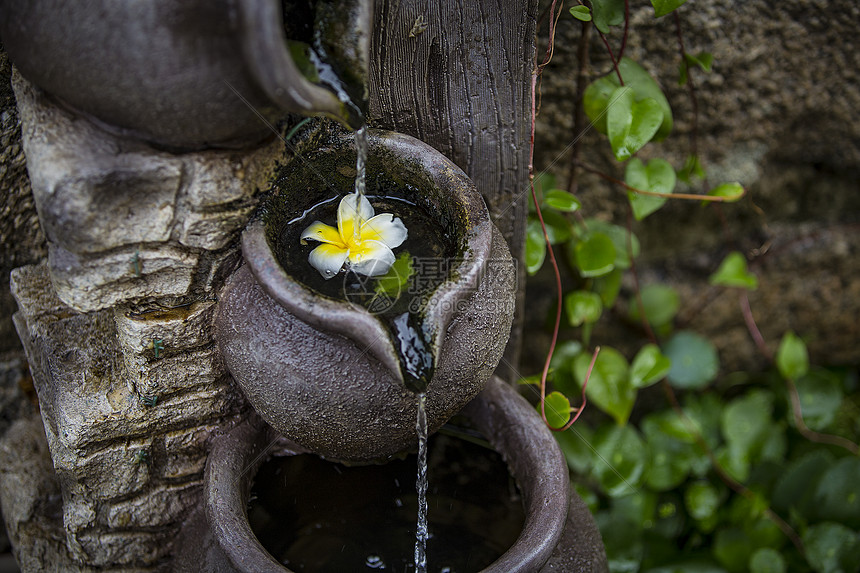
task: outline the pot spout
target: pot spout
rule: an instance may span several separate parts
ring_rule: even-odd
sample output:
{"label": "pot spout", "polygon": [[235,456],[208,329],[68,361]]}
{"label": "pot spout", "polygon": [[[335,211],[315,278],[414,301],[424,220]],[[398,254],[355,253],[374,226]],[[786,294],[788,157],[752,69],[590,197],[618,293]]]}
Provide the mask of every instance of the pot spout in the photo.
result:
{"label": "pot spout", "polygon": [[[310,8],[298,6],[300,2],[281,3],[270,0],[241,0],[241,5],[243,52],[253,74],[269,98],[283,110],[306,115],[326,115],[354,130],[364,125],[368,102],[367,85],[372,7],[372,0],[316,0]],[[299,24],[289,24],[295,15],[299,20]],[[288,25],[291,38],[287,37]]]}

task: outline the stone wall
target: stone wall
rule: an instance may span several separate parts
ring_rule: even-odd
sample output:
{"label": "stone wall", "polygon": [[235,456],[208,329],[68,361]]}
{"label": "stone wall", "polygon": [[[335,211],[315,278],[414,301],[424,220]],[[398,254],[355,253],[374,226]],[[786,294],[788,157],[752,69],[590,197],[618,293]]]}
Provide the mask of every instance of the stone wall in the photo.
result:
{"label": "stone wall", "polygon": [[5,360],[22,358],[20,351],[21,347],[12,322],[12,315],[16,308],[9,289],[9,272],[16,267],[37,262],[47,254],[45,240],[39,224],[26,169],[26,162],[21,141],[20,118],[11,84],[12,66],[0,43],[0,191],[4,200],[0,204],[0,355]]}
{"label": "stone wall", "polygon": [[[772,349],[788,327],[807,339],[813,361],[822,364],[860,364],[856,318],[860,313],[860,124],[860,60],[856,30],[860,7],[849,0],[790,0],[783,2],[714,0],[710,2],[688,2],[678,10],[687,53],[709,51],[715,56],[712,73],[692,72],[699,109],[698,148],[711,184],[735,179],[746,186],[749,195],[738,204],[704,207],[697,202],[672,201],[633,228],[643,243],[639,266],[642,282],[668,282],[682,292],[682,317],[691,318],[688,326],[705,332],[717,342],[726,371],[764,367],[744,327],[735,294],[708,288],[707,278],[731,249],[747,253],[761,286],[750,296],[753,313]],[[692,109],[688,89],[677,84],[679,59],[674,17],[655,19],[649,2],[631,3],[631,29],[625,54],[643,65],[661,84],[674,111],[675,128],[666,142],[650,144],[639,153],[644,158],[663,156],[680,169],[690,148]],[[582,25],[565,12],[560,21],[553,60],[543,74],[541,108],[537,126],[537,166],[557,175],[559,185],[566,189],[569,178],[578,45]],[[597,216],[624,225],[627,220],[626,193],[596,177],[579,174],[577,195],[583,200],[585,216]],[[585,132],[580,159],[623,180],[623,166],[613,159],[605,137],[592,130]],[[542,304],[529,328],[542,334],[553,278],[544,272],[531,285],[530,303]],[[602,343],[639,345],[643,339],[641,331],[624,325],[610,327],[604,318]],[[589,81],[612,70],[602,42],[593,32],[589,46],[592,59]],[[523,356],[538,356],[546,349],[546,339],[526,336],[533,344]],[[609,37],[617,52],[621,29]]]}
{"label": "stone wall", "polygon": [[[238,238],[283,155],[283,144],[278,140],[251,152],[199,152],[175,155],[108,134],[87,121],[62,110],[18,76],[14,80],[35,203],[48,243],[48,260],[11,271],[11,291],[19,309],[13,318],[30,366],[46,442],[40,441],[37,419],[22,419],[0,446],[0,463],[12,469],[0,476],[0,499],[17,558],[28,570],[116,568],[127,570],[163,569],[182,520],[199,502],[209,437],[235,423],[247,407],[221,362],[212,327],[216,290],[239,262]],[[63,500],[47,512],[27,497],[59,495]],[[28,457],[45,472],[28,488],[19,487],[34,472],[22,459]],[[53,468],[38,461],[44,449],[49,453]],[[32,442],[31,451],[21,451],[16,439]]]}

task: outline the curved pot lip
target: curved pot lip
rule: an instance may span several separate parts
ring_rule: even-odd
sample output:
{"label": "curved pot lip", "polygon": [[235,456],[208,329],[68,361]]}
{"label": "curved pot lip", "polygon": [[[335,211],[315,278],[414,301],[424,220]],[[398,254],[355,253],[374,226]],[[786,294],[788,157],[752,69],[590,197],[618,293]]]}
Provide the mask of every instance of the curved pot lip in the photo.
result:
{"label": "curved pot lip", "polygon": [[[566,462],[555,440],[530,405],[513,387],[494,376],[485,389],[464,411],[505,460],[523,495],[526,517],[518,540],[499,558],[481,573],[524,573],[538,571],[549,559],[560,540],[566,523],[569,504],[569,476]],[[271,429],[254,416],[216,439],[206,465],[204,481],[204,504],[209,525],[220,547],[239,571],[290,572],[265,550],[251,530],[247,515],[247,504],[253,479],[273,443]]]}
{"label": "curved pot lip", "polygon": [[[456,279],[447,281],[436,289],[426,305],[424,325],[436,329],[431,334],[436,352],[441,348],[447,328],[453,318],[461,300],[468,298],[475,290],[491,255],[493,226],[482,196],[467,175],[449,159],[426,143],[404,134],[381,130],[367,129],[368,154],[387,152],[405,163],[420,166],[436,186],[453,195],[464,216],[461,221],[464,233],[461,257],[454,272]],[[346,336],[377,357],[397,378],[401,378],[399,362],[386,330],[378,318],[365,309],[347,301],[339,301],[317,294],[287,274],[278,262],[267,240],[264,220],[257,218],[243,230],[241,241],[243,256],[255,278],[269,296],[290,313],[316,328]],[[354,134],[342,135],[343,141],[353,141]]]}

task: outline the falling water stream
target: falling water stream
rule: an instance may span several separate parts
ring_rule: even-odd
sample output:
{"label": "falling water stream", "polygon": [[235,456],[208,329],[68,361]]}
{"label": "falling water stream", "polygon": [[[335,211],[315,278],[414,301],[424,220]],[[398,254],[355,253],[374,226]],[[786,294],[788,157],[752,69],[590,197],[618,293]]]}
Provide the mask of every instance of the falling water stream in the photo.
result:
{"label": "falling water stream", "polygon": [[416,487],[418,498],[418,512],[416,532],[416,541],[414,555],[416,573],[426,573],[427,567],[426,547],[428,535],[427,505],[427,493],[428,485],[427,472],[428,468],[427,457],[428,430],[426,412],[426,396],[424,392],[417,394],[417,411],[416,430],[418,437],[418,454]]}
{"label": "falling water stream", "polygon": [[[428,477],[427,451],[428,431],[426,412],[426,396],[423,391],[416,393],[417,412],[416,431],[418,442],[418,453],[416,487],[418,499],[418,510],[414,556],[416,573],[427,573],[427,561],[426,550],[428,534],[427,501]],[[366,187],[366,170],[367,146],[366,125],[362,125],[355,133],[355,141],[357,156],[356,165],[355,192],[360,198],[364,198]],[[420,358],[425,358],[424,354],[417,352],[420,339],[414,335],[409,337],[410,344],[404,339],[403,328],[399,328],[399,337],[401,344],[410,348],[402,348],[402,355],[414,355]],[[354,225],[355,238],[359,238],[359,225]],[[403,315],[400,321],[405,325],[408,319],[408,315]]]}
{"label": "falling water stream", "polygon": [[[357,156],[356,165],[355,191],[359,198],[364,198],[366,187],[366,162],[368,146],[366,132],[366,125],[363,125],[355,131],[355,140]],[[354,235],[357,240],[360,236],[360,225],[354,225]]]}

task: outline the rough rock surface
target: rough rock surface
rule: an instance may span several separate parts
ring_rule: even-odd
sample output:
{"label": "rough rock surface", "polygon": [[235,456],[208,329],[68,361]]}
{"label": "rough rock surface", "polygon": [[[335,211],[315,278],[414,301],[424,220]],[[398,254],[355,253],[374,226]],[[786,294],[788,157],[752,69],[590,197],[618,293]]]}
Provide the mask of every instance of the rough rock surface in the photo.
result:
{"label": "rough rock surface", "polygon": [[9,272],[20,265],[35,263],[47,254],[45,240],[39,224],[27,173],[24,153],[21,143],[21,134],[19,114],[11,84],[12,68],[5,51],[0,43],[0,192],[4,200],[0,203],[0,353],[13,358],[22,358],[20,343],[15,333],[11,317],[16,308],[9,290]]}
{"label": "rough rock surface", "polygon": [[[18,267],[11,272],[12,292],[19,309],[13,318],[30,365],[52,467],[37,464],[32,471],[42,472],[27,489],[15,486],[26,475],[16,469],[0,486],[0,499],[20,563],[29,570],[117,568],[122,571],[164,569],[177,528],[199,499],[209,436],[231,425],[245,405],[223,366],[213,338],[214,292],[240,260],[237,240],[284,151],[278,140],[246,153],[211,151],[175,155],[120,139],[57,108],[20,77],[14,78],[35,202],[48,241],[48,262]],[[55,508],[46,515],[28,509],[46,496],[53,496]],[[24,441],[7,442],[5,454],[12,462],[31,453],[16,450]]]}
{"label": "rough rock surface", "polygon": [[181,302],[210,295],[222,277],[236,265],[235,242],[256,205],[256,195],[267,186],[275,164],[283,152],[283,144],[277,139],[249,153],[212,151],[176,155],[154,149],[143,143],[122,139],[50,103],[41,92],[16,74],[13,80],[21,116],[23,136],[33,194],[49,247],[48,255],[53,285],[62,301],[78,311],[88,312],[123,304],[147,305],[160,298]]}
{"label": "rough rock surface", "polygon": [[[643,243],[639,266],[642,282],[665,282],[678,288],[682,295],[681,317],[693,317],[688,326],[709,335],[718,345],[725,370],[759,368],[765,365],[748,336],[734,293],[711,291],[706,279],[731,249],[747,253],[761,286],[750,296],[752,309],[767,342],[774,348],[785,329],[791,328],[808,341],[812,360],[820,364],[860,364],[857,329],[849,317],[860,316],[860,176],[860,124],[855,119],[860,103],[860,55],[856,31],[860,8],[849,0],[835,0],[738,3],[718,0],[704,3],[689,2],[678,10],[687,53],[709,51],[715,56],[712,73],[693,72],[698,104],[698,150],[712,186],[723,181],[740,181],[749,191],[740,203],[714,208],[687,201],[672,201],[633,228]],[[639,154],[645,159],[664,156],[680,169],[689,150],[692,112],[688,89],[678,85],[678,47],[673,16],[654,19],[651,5],[631,5],[631,29],[625,54],[644,66],[661,84],[674,111],[675,129],[665,142],[647,145]],[[537,165],[555,174],[562,188],[568,184],[577,65],[576,51],[582,25],[565,14],[561,17],[553,61],[543,74],[541,111],[537,126]],[[626,224],[628,213],[625,191],[580,171],[577,192],[584,205],[583,214]],[[585,133],[579,159],[621,179],[625,168],[612,158],[606,137],[591,130]],[[592,56],[591,80],[611,70],[602,41],[592,32],[589,49]],[[620,327],[594,341],[618,345],[643,341],[642,333]],[[540,293],[549,293],[553,278],[544,272],[533,284],[528,301],[550,304]],[[541,355],[548,341],[526,335],[524,357]],[[534,312],[529,329],[542,332],[545,312]],[[620,42],[620,29],[608,37],[616,53]],[[523,367],[528,374],[538,367],[533,364]]]}
{"label": "rough rock surface", "polygon": [[[214,302],[205,301],[174,309],[137,314],[124,307],[79,314],[54,296],[45,263],[13,270],[13,293],[21,310],[14,317],[30,363],[53,468],[51,474],[62,494],[61,512],[68,550],[75,561],[86,566],[156,567],[170,553],[172,540],[187,512],[199,502],[208,439],[213,433],[230,426],[243,403],[214,351],[211,322]],[[29,492],[0,485],[0,496],[13,536],[31,516],[20,508]],[[46,552],[44,559],[60,559],[59,554]],[[22,560],[39,558],[28,554]],[[36,542],[25,540],[25,548]]]}

